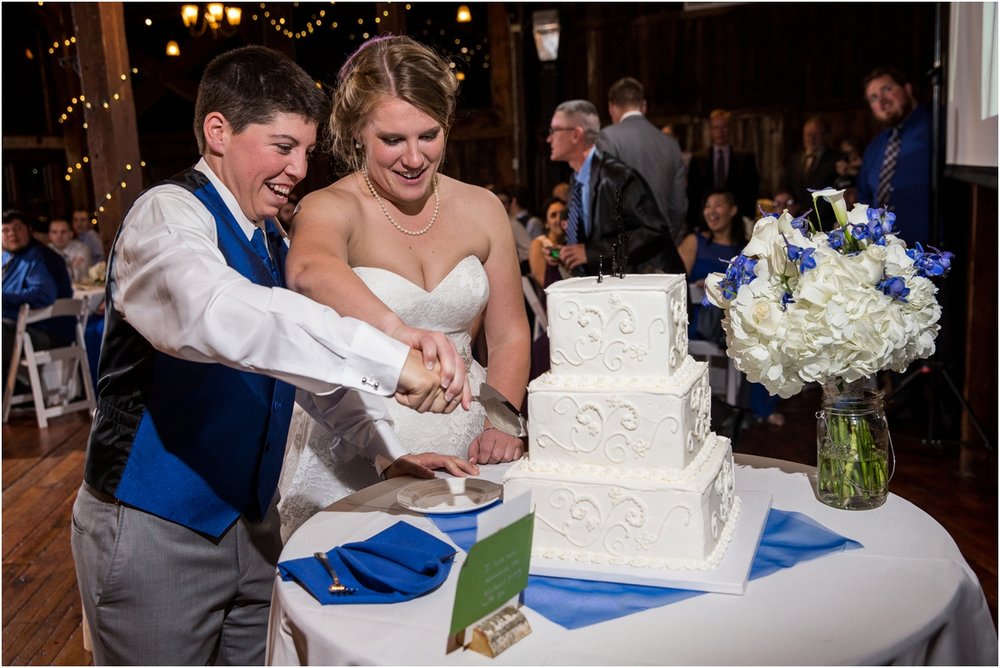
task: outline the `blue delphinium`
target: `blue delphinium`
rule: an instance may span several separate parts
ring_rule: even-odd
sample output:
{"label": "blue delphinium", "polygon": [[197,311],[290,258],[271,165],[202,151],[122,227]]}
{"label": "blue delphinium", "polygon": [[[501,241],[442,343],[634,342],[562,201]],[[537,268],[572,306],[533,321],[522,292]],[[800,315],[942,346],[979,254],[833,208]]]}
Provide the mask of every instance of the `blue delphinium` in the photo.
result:
{"label": "blue delphinium", "polygon": [[794,263],[798,265],[800,272],[804,274],[807,271],[816,267],[816,261],[813,255],[816,249],[812,248],[805,248],[789,243],[787,239],[782,235],[785,240],[788,258]]}
{"label": "blue delphinium", "polygon": [[[723,279],[719,284],[725,298],[731,300],[735,297],[740,286],[751,283],[756,277],[755,270],[757,259],[740,254],[728,262],[727,268]],[[708,301],[707,292],[702,301],[702,305],[706,307],[715,307],[715,305]]]}
{"label": "blue delphinium", "polygon": [[942,252],[935,248],[929,247],[935,252],[925,252],[922,246],[919,242],[915,242],[913,248],[908,249],[906,253],[913,261],[918,275],[924,277],[929,277],[946,276],[950,270],[951,266],[951,261],[954,256],[952,252]]}
{"label": "blue delphinium", "polygon": [[883,279],[875,286],[885,294],[896,300],[903,302],[907,302],[906,298],[910,291],[902,277],[898,276],[892,276],[884,275]]}

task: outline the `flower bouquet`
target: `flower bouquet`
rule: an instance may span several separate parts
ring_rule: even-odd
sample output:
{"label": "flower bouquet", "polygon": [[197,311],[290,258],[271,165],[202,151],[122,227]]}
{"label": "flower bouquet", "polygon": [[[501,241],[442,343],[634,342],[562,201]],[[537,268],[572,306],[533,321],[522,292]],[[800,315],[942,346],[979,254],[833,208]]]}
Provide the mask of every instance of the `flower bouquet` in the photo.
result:
{"label": "flower bouquet", "polygon": [[[840,507],[871,507],[883,502],[888,481],[887,458],[877,442],[887,436],[879,393],[863,389],[863,382],[885,368],[902,372],[912,361],[933,355],[941,310],[931,277],[947,275],[953,254],[908,246],[893,233],[895,214],[857,203],[849,212],[841,190],[827,189],[813,193],[831,203],[837,223],[831,232],[814,230],[806,215],[794,219],[789,213],[766,215],[756,222],[751,238],[741,254],[731,260],[725,273],[714,273],[707,278],[704,305],[721,307],[725,312],[723,323],[729,356],[750,381],[763,384],[769,392],[787,398],[799,392],[806,383],[820,383],[830,401],[819,449],[820,494],[824,501]],[[847,405],[877,394],[878,406],[867,410],[879,418],[876,424],[844,410]]]}

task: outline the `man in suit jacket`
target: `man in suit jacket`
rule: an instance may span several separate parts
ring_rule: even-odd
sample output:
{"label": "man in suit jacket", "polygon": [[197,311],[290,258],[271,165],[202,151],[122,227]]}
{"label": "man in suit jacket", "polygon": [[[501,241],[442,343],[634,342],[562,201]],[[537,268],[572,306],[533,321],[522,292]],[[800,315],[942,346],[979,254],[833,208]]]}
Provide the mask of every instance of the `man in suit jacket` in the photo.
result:
{"label": "man in suit jacket", "polygon": [[810,191],[834,186],[837,177],[836,164],[840,154],[827,147],[828,126],[823,118],[815,116],[808,119],[803,127],[803,149],[794,153],[787,165],[787,179],[793,198],[803,211],[819,206],[820,222],[814,212],[811,217],[815,225],[822,222],[825,229],[830,229],[834,222],[832,208],[824,201],[814,204]]}
{"label": "man in suit jacket", "polygon": [[668,222],[661,213],[646,182],[638,172],[619,160],[598,150],[595,145],[600,129],[598,113],[593,104],[585,100],[572,100],[559,104],[550,124],[548,141],[552,160],[566,162],[573,168],[566,243],[561,250],[560,258],[564,265],[578,275],[596,275],[600,270],[607,275],[613,271],[614,246],[624,235],[628,236],[627,258],[617,270],[629,273],[683,273],[684,269],[671,236]]}
{"label": "man in suit jacket", "polygon": [[613,124],[604,128],[597,139],[597,147],[602,153],[614,156],[637,171],[647,183],[661,212],[667,219],[674,242],[679,243],[683,236],[688,204],[686,189],[686,176],[680,146],[676,140],[655,127],[645,116],[647,106],[642,84],[634,78],[626,77],[613,84],[608,93],[608,109]]}
{"label": "man in suit jacket", "polygon": [[711,146],[692,155],[688,176],[688,223],[693,228],[701,225],[704,199],[711,190],[725,190],[733,193],[736,198],[740,216],[757,220],[756,202],[758,195],[758,174],[753,154],[736,150],[730,143],[730,127],[731,115],[729,111],[718,109],[710,113],[710,128]]}

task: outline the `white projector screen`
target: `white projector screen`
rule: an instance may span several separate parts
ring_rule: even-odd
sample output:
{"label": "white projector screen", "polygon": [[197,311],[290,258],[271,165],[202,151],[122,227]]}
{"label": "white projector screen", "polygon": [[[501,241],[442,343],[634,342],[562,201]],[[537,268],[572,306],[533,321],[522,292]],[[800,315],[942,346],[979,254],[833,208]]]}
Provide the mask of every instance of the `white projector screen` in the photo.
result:
{"label": "white projector screen", "polygon": [[980,3],[966,2],[962,3],[950,3],[950,18],[945,161],[947,165],[962,167],[998,167],[997,2]]}

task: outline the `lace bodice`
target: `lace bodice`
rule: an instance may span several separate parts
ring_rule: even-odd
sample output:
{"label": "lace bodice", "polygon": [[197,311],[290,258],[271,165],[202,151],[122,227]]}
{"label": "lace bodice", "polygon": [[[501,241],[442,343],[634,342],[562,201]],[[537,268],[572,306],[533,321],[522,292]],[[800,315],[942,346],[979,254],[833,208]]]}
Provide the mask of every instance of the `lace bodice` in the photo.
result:
{"label": "lace bodice", "polygon": [[[475,395],[485,378],[485,370],[472,359],[470,328],[485,306],[489,296],[488,279],[479,258],[470,255],[459,262],[439,284],[429,291],[386,269],[370,267],[356,267],[355,272],[378,297],[410,326],[443,332],[452,340],[467,363],[470,384]],[[331,450],[332,440],[330,433],[296,405],[289,433],[285,463],[279,486],[282,498],[280,505],[283,539],[316,512],[340,498],[378,481],[373,463],[363,458],[348,458],[343,448]],[[385,399],[396,432],[409,450],[414,453],[432,451],[466,457],[468,447],[482,429],[484,414],[476,402],[468,413],[460,408],[447,415],[421,414],[401,406],[390,397]]]}

